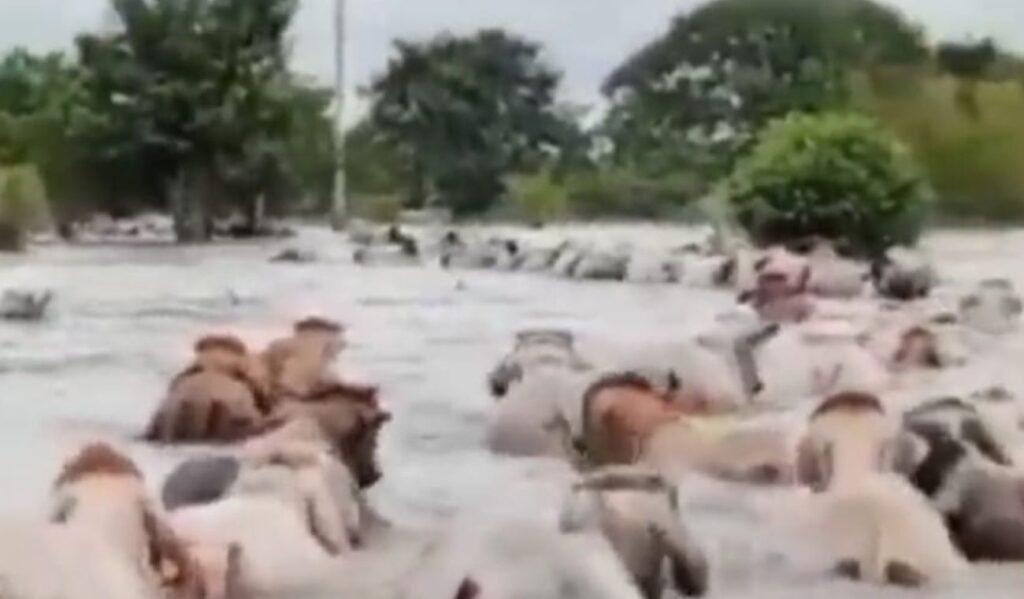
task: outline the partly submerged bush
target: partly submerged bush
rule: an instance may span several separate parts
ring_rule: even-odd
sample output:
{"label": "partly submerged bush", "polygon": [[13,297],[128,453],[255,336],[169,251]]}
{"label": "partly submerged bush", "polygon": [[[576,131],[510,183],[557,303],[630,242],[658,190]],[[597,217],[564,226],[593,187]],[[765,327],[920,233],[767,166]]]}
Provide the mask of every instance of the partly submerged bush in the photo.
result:
{"label": "partly submerged bush", "polygon": [[568,181],[568,199],[570,211],[577,216],[590,219],[605,218],[626,218],[651,219],[676,217],[685,212],[699,195],[700,184],[695,176],[688,174],[664,177],[649,177],[624,169],[601,169],[574,174]]}
{"label": "partly submerged bush", "polygon": [[352,210],[354,215],[379,223],[394,223],[399,217],[403,208],[401,198],[396,194],[381,194],[371,195],[367,194],[353,197],[353,203]]}
{"label": "partly submerged bush", "polygon": [[755,241],[762,244],[780,243],[815,235],[829,238],[861,254],[874,255],[893,245],[913,243],[919,235],[931,192],[906,148],[893,135],[871,119],[854,114],[826,113],[818,115],[795,114],[771,123],[760,133],[757,144],[732,174],[726,186],[728,202],[733,215]]}
{"label": "partly submerged bush", "polygon": [[541,172],[536,174],[514,178],[509,186],[510,206],[513,216],[524,219],[533,224],[539,225],[548,223],[565,217],[568,209],[568,192],[564,183],[557,181],[548,172]]}
{"label": "partly submerged bush", "polygon": [[44,186],[36,168],[27,164],[0,168],[0,250],[10,251],[21,249],[24,235],[27,231],[46,225],[47,217],[47,200]]}

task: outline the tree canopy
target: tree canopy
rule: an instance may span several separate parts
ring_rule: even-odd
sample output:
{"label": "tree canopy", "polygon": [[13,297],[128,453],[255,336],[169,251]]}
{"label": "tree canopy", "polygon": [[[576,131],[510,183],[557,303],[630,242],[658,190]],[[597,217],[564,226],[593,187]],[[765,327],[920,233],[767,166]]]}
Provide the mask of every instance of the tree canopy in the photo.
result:
{"label": "tree canopy", "polygon": [[846,78],[851,70],[887,65],[919,63],[928,57],[922,33],[895,11],[869,0],[715,0],[675,19],[667,32],[630,57],[607,78],[603,90],[613,102],[606,132],[613,140],[619,160],[665,167],[664,163],[711,168],[728,165],[767,121],[794,111],[817,111],[842,105],[847,95]]}
{"label": "tree canopy", "polygon": [[546,161],[560,159],[584,146],[576,124],[557,108],[555,95],[561,75],[543,60],[539,45],[499,30],[488,30],[469,37],[443,35],[423,43],[397,42],[395,55],[384,72],[370,87],[372,126],[399,152],[407,176],[408,205],[419,208],[432,200],[460,214],[483,212],[505,194],[503,178],[508,172],[531,168]]}
{"label": "tree canopy", "polygon": [[114,32],[80,36],[77,45],[87,103],[72,116],[72,135],[82,143],[97,149],[93,168],[111,173],[112,195],[139,203],[173,210],[181,238],[203,238],[209,235],[210,216],[222,211],[242,211],[256,219],[260,200],[273,201],[289,180],[288,137],[294,124],[293,103],[327,104],[301,90],[287,70],[287,31],[297,6],[296,0],[111,0],[119,25]]}

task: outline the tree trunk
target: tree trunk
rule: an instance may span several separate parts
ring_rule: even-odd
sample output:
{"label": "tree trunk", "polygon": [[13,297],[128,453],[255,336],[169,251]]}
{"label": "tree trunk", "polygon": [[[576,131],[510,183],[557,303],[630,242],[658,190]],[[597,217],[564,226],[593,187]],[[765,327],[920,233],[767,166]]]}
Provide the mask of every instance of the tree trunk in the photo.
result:
{"label": "tree trunk", "polygon": [[21,252],[24,248],[24,237],[22,232],[18,226],[12,223],[4,221],[0,221],[0,251],[5,252]]}
{"label": "tree trunk", "polygon": [[186,168],[174,179],[170,193],[176,238],[179,243],[197,243],[210,241],[212,234],[212,227],[207,208],[207,196],[209,187],[206,183],[206,172],[201,168]]}
{"label": "tree trunk", "polygon": [[418,157],[413,160],[410,185],[410,194],[406,208],[413,209],[421,209],[425,207],[427,198],[427,190],[425,168],[422,161]]}
{"label": "tree trunk", "polygon": [[978,120],[981,116],[981,110],[978,98],[978,86],[976,80],[969,78],[959,78],[956,83],[955,100],[960,111],[973,120]]}
{"label": "tree trunk", "polygon": [[60,219],[57,223],[55,228],[58,235],[64,242],[74,242],[76,239],[75,227],[73,221],[65,219]]}
{"label": "tree trunk", "polygon": [[264,193],[257,193],[250,203],[250,209],[247,218],[247,228],[251,236],[255,236],[262,235],[265,230],[266,197]]}

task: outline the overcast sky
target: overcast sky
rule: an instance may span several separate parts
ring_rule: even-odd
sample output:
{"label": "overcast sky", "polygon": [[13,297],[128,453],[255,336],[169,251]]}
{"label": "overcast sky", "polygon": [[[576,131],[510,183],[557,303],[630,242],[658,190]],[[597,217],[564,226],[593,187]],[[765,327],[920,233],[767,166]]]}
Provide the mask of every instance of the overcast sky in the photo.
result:
{"label": "overcast sky", "polygon": [[[575,102],[595,103],[601,80],[623,57],[666,28],[670,16],[699,4],[699,0],[349,0],[350,66],[352,86],[364,84],[387,62],[392,40],[399,37],[424,38],[446,29],[461,33],[495,25],[504,27],[545,43],[550,60],[566,72],[562,95]],[[98,28],[109,15],[107,0],[0,0],[0,49],[21,45],[40,50],[68,47],[76,32]],[[1024,0],[886,0],[926,26],[932,37],[953,38],[992,36],[1004,44],[1024,52]],[[301,0],[302,7],[294,31],[294,61],[296,68],[330,82],[332,71],[333,0]]]}

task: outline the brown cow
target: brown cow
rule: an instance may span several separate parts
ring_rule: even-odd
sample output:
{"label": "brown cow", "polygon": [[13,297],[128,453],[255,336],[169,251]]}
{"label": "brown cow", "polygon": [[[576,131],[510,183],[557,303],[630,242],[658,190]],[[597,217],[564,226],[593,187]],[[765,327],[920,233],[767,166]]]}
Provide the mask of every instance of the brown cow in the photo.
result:
{"label": "brown cow", "polygon": [[659,425],[678,420],[684,413],[671,404],[666,396],[657,392],[647,378],[635,373],[620,373],[607,376],[594,383],[586,392],[583,399],[583,437],[581,445],[588,461],[594,466],[633,463],[640,458],[643,443]]}
{"label": "brown cow", "polygon": [[[321,385],[306,401],[293,401],[282,404],[260,426],[251,443],[274,443],[286,441],[303,441],[328,444],[362,488],[372,487],[381,477],[376,450],[379,432],[390,419],[390,414],[379,407],[376,389],[349,387],[339,383]],[[186,461],[180,465],[166,479],[162,494],[166,507],[170,509],[209,503],[220,499],[235,481],[239,473],[240,463],[235,456],[201,456]]]}
{"label": "brown cow", "polygon": [[266,414],[269,407],[265,383],[242,341],[232,336],[214,335],[201,338],[195,346],[196,357],[192,365],[181,373],[172,382],[167,395],[148,426],[144,436],[149,441],[169,443],[176,442],[229,442],[241,439],[255,431]]}
{"label": "brown cow", "polygon": [[376,483],[381,476],[377,458],[377,443],[380,430],[391,419],[391,415],[379,405],[377,388],[346,385],[336,381],[320,383],[303,401],[293,401],[281,404],[269,420],[265,428],[270,431],[301,421],[313,421],[318,425],[319,433],[348,467],[361,487],[366,488]]}
{"label": "brown cow", "polygon": [[[759,275],[757,279],[757,288],[740,296],[740,302],[750,301],[754,309],[762,320],[769,322],[803,322],[813,314],[814,305],[802,287],[793,287],[785,273],[767,272]],[[806,280],[802,279],[800,284],[805,286]]]}
{"label": "brown cow", "polygon": [[644,463],[671,477],[680,471],[698,471],[710,476],[739,482],[762,483],[787,483],[793,478],[792,458],[783,431],[726,425],[723,430],[710,432],[700,423],[715,422],[715,418],[702,418],[681,409],[680,405],[699,405],[699,402],[678,402],[672,394],[658,393],[646,379],[638,375],[627,373],[608,376],[596,382],[584,395],[583,422],[583,439],[577,442],[589,466]]}
{"label": "brown cow", "polygon": [[274,341],[262,353],[261,360],[270,384],[271,391],[276,402],[291,399],[302,399],[324,380],[330,379],[329,366],[344,347],[344,327],[336,322],[322,318],[310,317],[295,323],[292,336]]}
{"label": "brown cow", "polygon": [[[212,556],[217,544],[189,545],[171,529],[164,515],[151,500],[138,467],[128,457],[106,444],[89,444],[65,464],[54,486],[50,518],[33,522],[32,518],[5,519],[0,525],[0,577],[5,597],[43,597],[61,599],[102,597],[106,599],[222,599],[238,573],[227,568],[214,568]],[[225,546],[221,552],[222,562],[228,563],[232,550]]]}
{"label": "brown cow", "polygon": [[892,368],[899,370],[904,370],[914,368],[940,369],[944,366],[944,361],[939,351],[937,338],[935,333],[923,327],[915,326],[904,331],[900,338],[899,345],[891,360]]}

